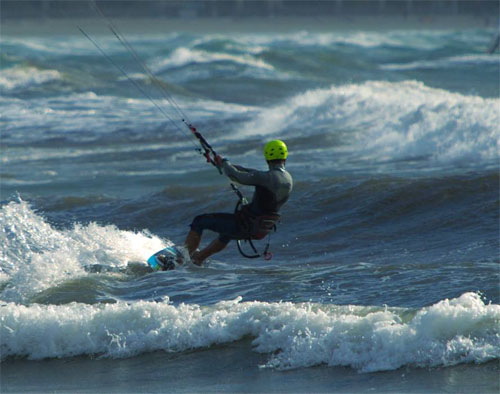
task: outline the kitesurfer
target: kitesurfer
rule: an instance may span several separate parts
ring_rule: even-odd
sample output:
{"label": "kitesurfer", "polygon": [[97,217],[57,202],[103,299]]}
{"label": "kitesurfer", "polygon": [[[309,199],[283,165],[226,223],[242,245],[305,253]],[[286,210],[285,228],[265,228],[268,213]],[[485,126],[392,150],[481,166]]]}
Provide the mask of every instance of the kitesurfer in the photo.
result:
{"label": "kitesurfer", "polygon": [[[216,155],[215,164],[221,168],[230,179],[241,184],[256,186],[251,203],[243,205],[236,213],[213,213],[203,214],[195,217],[191,224],[191,229],[185,240],[185,246],[194,264],[201,265],[206,258],[224,249],[231,240],[254,239],[261,239],[272,229],[280,217],[278,213],[281,207],[288,199],[292,190],[293,182],[291,175],[285,168],[288,152],[286,144],[280,140],[272,140],[264,146],[264,156],[268,166],[268,171],[260,171],[231,164],[228,160]],[[201,250],[197,250],[202,238],[202,232],[207,229],[219,233],[218,238],[214,239],[210,244]]]}

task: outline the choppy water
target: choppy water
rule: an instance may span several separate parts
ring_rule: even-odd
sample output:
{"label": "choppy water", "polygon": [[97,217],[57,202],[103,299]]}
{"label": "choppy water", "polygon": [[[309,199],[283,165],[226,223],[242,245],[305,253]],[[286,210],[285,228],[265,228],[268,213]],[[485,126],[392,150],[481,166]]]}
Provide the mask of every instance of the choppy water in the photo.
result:
{"label": "choppy water", "polygon": [[[500,358],[499,228],[499,55],[485,55],[492,31],[470,30],[309,33],[305,31],[283,34],[125,34],[144,61],[163,82],[181,108],[221,154],[244,166],[264,168],[260,147],[270,138],[283,138],[289,146],[288,168],[297,182],[292,197],[283,210],[283,221],[272,242],[275,259],[251,261],[238,256],[234,244],[202,268],[187,266],[171,272],[150,274],[141,265],[149,255],[170,243],[181,244],[193,216],[207,211],[230,211],[236,201],[226,181],[194,151],[193,140],[176,128],[75,29],[74,36],[1,37],[0,108],[2,114],[0,244],[2,357],[42,358],[98,355],[119,359],[157,350],[172,352],[209,347],[251,337],[255,351],[269,354],[265,367],[283,369],[320,365],[349,366],[364,373],[408,366],[445,366],[463,363],[483,363]],[[114,36],[96,36],[100,46],[175,118],[168,103],[161,101],[155,87]]]}

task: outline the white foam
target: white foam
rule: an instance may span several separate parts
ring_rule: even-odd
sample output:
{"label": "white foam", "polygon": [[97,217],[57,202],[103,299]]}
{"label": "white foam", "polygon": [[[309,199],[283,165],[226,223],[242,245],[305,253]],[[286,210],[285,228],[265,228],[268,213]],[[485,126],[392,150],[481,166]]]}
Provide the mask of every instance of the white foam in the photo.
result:
{"label": "white foam", "polygon": [[[78,34],[75,28],[76,35],[71,35],[43,37],[39,37],[33,36],[20,38],[12,36],[6,36],[1,38],[0,43],[5,46],[13,45],[25,48],[26,52],[33,51],[35,52],[66,56],[70,52],[74,55],[94,55],[97,50],[93,44],[86,38],[82,35]],[[103,36],[99,34],[97,41],[100,47],[108,54],[113,53],[116,51],[121,51],[121,45],[113,35]],[[97,38],[93,31],[89,31],[92,37]]]}
{"label": "white foam", "polygon": [[[48,131],[60,131],[71,132],[89,128],[97,130],[107,130],[106,126],[119,122],[124,110],[123,99],[107,96],[99,96],[92,92],[86,92],[60,97],[52,97],[44,99],[26,100],[21,100],[13,98],[1,98],[2,110],[2,118],[9,121],[6,125],[7,131],[30,128],[30,135],[38,133],[47,134]],[[116,116],[105,117],[104,114],[108,113],[114,107],[123,109],[116,112]],[[76,108],[75,103],[79,104]]]}
{"label": "white foam", "polygon": [[[9,139],[19,139],[24,140],[34,138],[42,138],[50,133],[56,134],[60,133],[64,135],[74,132],[79,132],[86,130],[101,134],[112,133],[121,128],[140,129],[147,127],[156,128],[161,125],[165,124],[165,134],[174,134],[182,132],[185,126],[178,120],[178,116],[168,103],[157,100],[157,104],[174,120],[181,131],[175,128],[172,124],[147,98],[133,99],[124,99],[120,97],[98,95],[93,92],[87,92],[58,97],[51,97],[43,99],[23,100],[7,97],[0,97],[2,108],[1,118],[6,121],[5,130],[10,131]],[[241,113],[245,114],[256,109],[252,107],[209,100],[189,101],[176,97],[176,102],[194,118],[200,123],[215,116],[233,116]],[[29,136],[24,132],[29,129]]]}
{"label": "white foam", "polygon": [[7,69],[0,70],[0,88],[7,92],[21,88],[28,88],[34,86],[43,84],[51,81],[63,79],[60,72],[56,70],[41,70],[34,67],[15,66]]}
{"label": "white foam", "polygon": [[274,70],[273,66],[251,55],[246,54],[238,55],[223,53],[216,53],[182,47],[177,49],[168,57],[154,61],[151,69],[155,72],[160,72],[167,68],[184,66],[193,63],[206,63],[226,61],[269,70]]}
{"label": "white foam", "polygon": [[382,32],[366,30],[367,31],[348,31],[322,32],[300,31],[291,33],[273,34],[258,33],[254,34],[239,35],[235,35],[232,39],[250,47],[255,46],[265,48],[276,46],[281,47],[288,44],[306,46],[317,46],[330,47],[334,45],[349,45],[367,48],[386,47],[397,47],[412,48],[424,50],[431,50],[441,47],[443,43],[450,40],[454,42],[458,40],[465,42],[475,42],[479,41],[479,45],[484,45],[481,35],[474,31],[466,31],[463,35],[458,32],[451,30],[434,30],[436,31],[408,30],[394,30]]}
{"label": "white foam", "polygon": [[176,352],[235,341],[246,336],[253,336],[254,351],[273,354],[264,367],[286,369],[325,364],[333,366],[349,366],[364,372],[396,369],[405,366],[444,366],[470,362],[481,363],[500,358],[500,305],[487,305],[475,293],[467,293],[456,299],[446,300],[414,312],[401,308],[391,308],[282,303],[244,302],[239,298],[205,307],[183,304],[176,306],[169,304],[167,299],[163,302],[145,302],[88,305],[77,303],[62,305],[35,305],[25,306],[7,302],[0,309],[2,357],[19,356],[35,359],[84,355],[101,355],[107,357],[126,357],[157,350]]}
{"label": "white foam", "polygon": [[123,231],[111,225],[103,226],[93,223],[86,225],[75,224],[72,228],[60,230],[54,228],[42,217],[34,211],[26,201],[18,200],[3,206],[0,211],[0,276],[9,283],[0,295],[0,299],[4,301],[27,302],[30,297],[44,290],[55,286],[62,281],[88,274],[83,270],[86,265],[98,264],[116,267],[125,266],[130,261],[145,261],[153,250],[159,250],[166,246],[166,242],[146,232]]}
{"label": "white foam", "polygon": [[474,66],[480,64],[495,64],[500,63],[500,59],[498,56],[494,56],[487,54],[470,54],[472,55],[455,56],[432,60],[425,60],[406,63],[388,64],[381,66],[381,69],[390,70],[402,70],[425,69],[432,69],[441,68],[448,69],[451,67]]}
{"label": "white foam", "polygon": [[479,162],[497,159],[500,143],[500,114],[498,110],[500,99],[486,99],[476,96],[469,96],[428,87],[422,83],[414,81],[396,82],[374,81],[361,84],[350,84],[323,89],[311,90],[290,99],[281,105],[263,110],[257,118],[244,126],[238,136],[281,134],[293,135],[293,129],[300,135],[309,135],[330,130],[333,134],[338,130],[352,130],[350,145],[341,149],[350,148],[358,157],[373,160],[397,160],[415,157],[428,157],[432,160],[443,162]]}

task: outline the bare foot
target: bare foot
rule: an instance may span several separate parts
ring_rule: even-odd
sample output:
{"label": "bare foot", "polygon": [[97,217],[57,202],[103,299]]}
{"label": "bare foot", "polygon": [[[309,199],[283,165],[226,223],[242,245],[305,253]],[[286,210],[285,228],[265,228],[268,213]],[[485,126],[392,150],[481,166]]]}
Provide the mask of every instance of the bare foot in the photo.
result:
{"label": "bare foot", "polygon": [[202,256],[201,258],[200,253],[199,251],[195,251],[191,256],[191,260],[193,264],[200,266],[202,265],[203,261]]}

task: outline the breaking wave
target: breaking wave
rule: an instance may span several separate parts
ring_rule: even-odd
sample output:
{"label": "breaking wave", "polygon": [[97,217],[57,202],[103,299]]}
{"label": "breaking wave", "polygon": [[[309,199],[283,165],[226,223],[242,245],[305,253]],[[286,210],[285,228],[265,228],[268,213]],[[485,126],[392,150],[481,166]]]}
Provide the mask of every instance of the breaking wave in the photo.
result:
{"label": "breaking wave", "polygon": [[441,162],[488,162],[497,160],[500,143],[500,114],[497,109],[500,104],[500,99],[486,99],[476,96],[468,96],[428,87],[421,82],[411,81],[400,82],[373,81],[360,84],[351,84],[313,90],[298,95],[277,106],[262,110],[256,119],[245,124],[239,136],[282,134],[315,135],[348,130],[348,148],[365,159],[383,160],[401,160],[421,157]]}
{"label": "breaking wave", "polygon": [[15,66],[7,69],[0,70],[0,91],[8,92],[20,89],[26,89],[34,86],[41,85],[45,83],[57,80],[61,80],[62,76],[60,72],[56,70],[41,70],[34,67]]}
{"label": "breaking wave", "polygon": [[11,303],[3,304],[0,310],[2,359],[13,356],[34,359],[88,355],[116,358],[130,357],[141,353],[159,350],[174,352],[203,348],[239,340],[247,336],[253,337],[254,351],[273,354],[263,367],[287,369],[326,364],[332,366],[349,366],[363,372],[393,370],[405,366],[429,367],[446,366],[462,363],[483,363],[500,357],[500,305],[486,305],[476,293],[466,293],[455,299],[440,301],[434,305],[416,310],[396,308],[260,302],[242,302],[241,297],[231,301],[222,301],[212,306],[202,307],[195,304],[174,306],[165,301],[89,305],[78,303],[63,305],[37,305],[24,306]]}
{"label": "breaking wave", "polygon": [[125,267],[129,261],[146,261],[152,250],[159,250],[166,246],[166,242],[146,232],[123,231],[112,225],[103,226],[93,223],[87,225],[75,224],[71,229],[57,229],[52,226],[41,216],[34,211],[26,201],[11,201],[2,207],[0,213],[0,243],[1,247],[0,274],[2,285],[0,300],[24,303],[35,295],[64,281],[88,275],[84,267],[92,265],[102,265],[110,267]]}

